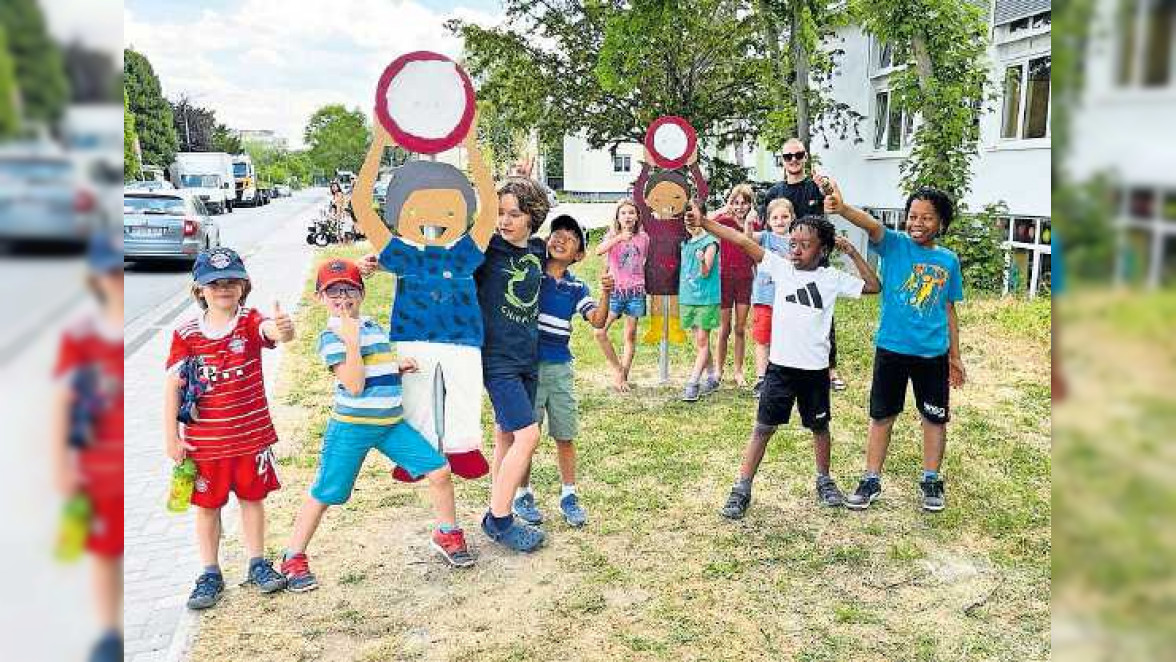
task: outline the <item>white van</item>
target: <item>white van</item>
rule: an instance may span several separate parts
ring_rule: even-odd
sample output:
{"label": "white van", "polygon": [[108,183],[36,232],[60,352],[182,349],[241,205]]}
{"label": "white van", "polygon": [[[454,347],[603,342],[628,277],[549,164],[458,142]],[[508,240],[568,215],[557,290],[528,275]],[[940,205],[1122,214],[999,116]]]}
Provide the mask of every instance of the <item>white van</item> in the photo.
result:
{"label": "white van", "polygon": [[171,180],[178,189],[198,189],[194,192],[214,214],[234,211],[235,195],[233,167],[233,159],[229,154],[221,152],[184,152],[176,154],[176,160],[170,168]]}

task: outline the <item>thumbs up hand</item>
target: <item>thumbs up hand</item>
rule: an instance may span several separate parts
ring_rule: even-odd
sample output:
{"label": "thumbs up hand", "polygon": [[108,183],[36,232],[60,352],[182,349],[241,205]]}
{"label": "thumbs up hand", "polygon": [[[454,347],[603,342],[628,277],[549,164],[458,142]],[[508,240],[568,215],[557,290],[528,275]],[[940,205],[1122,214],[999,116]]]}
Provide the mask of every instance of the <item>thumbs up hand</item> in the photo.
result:
{"label": "thumbs up hand", "polygon": [[275,300],[272,317],[278,335],[277,339],[281,342],[288,342],[294,339],[295,332],[294,325],[291,318],[286,312],[282,310],[280,302]]}

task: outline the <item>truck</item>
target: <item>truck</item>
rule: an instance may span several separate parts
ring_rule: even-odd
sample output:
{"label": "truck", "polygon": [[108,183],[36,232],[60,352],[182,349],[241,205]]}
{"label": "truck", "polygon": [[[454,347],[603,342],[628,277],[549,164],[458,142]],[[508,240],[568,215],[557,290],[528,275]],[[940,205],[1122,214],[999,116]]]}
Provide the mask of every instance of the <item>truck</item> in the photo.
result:
{"label": "truck", "polygon": [[238,205],[258,206],[265,203],[258,185],[257,173],[251,158],[248,154],[237,154],[232,157],[232,165],[235,189],[235,199]]}
{"label": "truck", "polygon": [[194,192],[214,214],[231,213],[235,203],[233,165],[233,157],[224,152],[181,152],[176,155],[176,159],[169,169],[171,181],[178,189],[194,189]]}

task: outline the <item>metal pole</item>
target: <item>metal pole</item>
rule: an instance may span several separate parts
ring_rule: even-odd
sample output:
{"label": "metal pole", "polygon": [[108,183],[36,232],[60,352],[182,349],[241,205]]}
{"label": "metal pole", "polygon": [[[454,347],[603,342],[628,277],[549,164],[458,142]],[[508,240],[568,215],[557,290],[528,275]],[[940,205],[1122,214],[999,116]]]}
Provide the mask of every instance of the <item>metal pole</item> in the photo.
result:
{"label": "metal pole", "polygon": [[669,360],[668,353],[669,349],[668,336],[670,326],[669,317],[670,313],[669,308],[669,301],[670,297],[667,295],[661,295],[662,299],[662,335],[659,347],[659,370],[660,384],[665,385],[669,380]]}

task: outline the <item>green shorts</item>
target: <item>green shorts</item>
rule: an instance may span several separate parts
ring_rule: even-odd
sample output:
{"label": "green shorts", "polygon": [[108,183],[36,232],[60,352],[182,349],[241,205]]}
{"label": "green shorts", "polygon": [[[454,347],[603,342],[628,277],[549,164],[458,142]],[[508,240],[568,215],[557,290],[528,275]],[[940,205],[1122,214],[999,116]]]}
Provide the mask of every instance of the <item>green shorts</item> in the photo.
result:
{"label": "green shorts", "polygon": [[707,332],[716,329],[720,326],[720,307],[718,303],[709,305],[680,305],[680,311],[681,325],[683,329],[700,328]]}
{"label": "green shorts", "polygon": [[535,401],[535,417],[541,428],[545,421],[550,436],[557,440],[567,441],[575,439],[578,434],[578,420],[577,403],[574,390],[573,368],[571,363],[559,363],[539,362],[538,383]]}

